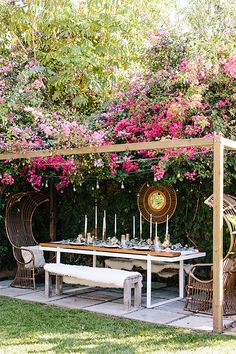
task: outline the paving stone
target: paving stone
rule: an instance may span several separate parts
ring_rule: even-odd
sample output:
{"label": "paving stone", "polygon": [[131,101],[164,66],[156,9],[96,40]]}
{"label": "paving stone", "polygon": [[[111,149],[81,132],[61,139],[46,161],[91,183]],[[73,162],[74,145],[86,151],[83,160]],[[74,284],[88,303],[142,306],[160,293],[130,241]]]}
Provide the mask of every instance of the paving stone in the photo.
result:
{"label": "paving stone", "polygon": [[33,293],[33,292],[21,295],[17,297],[18,299],[23,300],[35,302],[46,303],[50,303],[56,300],[57,300],[68,297],[69,295],[64,294],[59,296],[58,295],[54,295],[49,298],[46,298],[44,292],[45,291],[40,291]]}
{"label": "paving stone", "polygon": [[[167,286],[167,284],[166,283],[158,282],[153,282],[152,280],[152,288],[153,290],[158,289],[166,288]],[[146,283],[147,285],[146,281],[143,281],[143,288],[146,289]]]}
{"label": "paving stone", "polygon": [[149,322],[157,324],[168,324],[172,322],[173,321],[179,320],[184,317],[182,314],[172,313],[160,310],[156,311],[152,309],[147,309],[145,308],[129,314],[123,316],[127,318]]}
{"label": "paving stone", "polygon": [[229,326],[224,332],[224,334],[234,336],[236,336],[236,327],[233,327]]}
{"label": "paving stone", "polygon": [[95,291],[86,293],[82,293],[77,296],[81,297],[88,298],[96,300],[105,301],[109,300],[111,301],[119,298],[123,296],[123,292],[122,289],[120,294],[120,292],[116,292],[107,290],[97,290]]}
{"label": "paving stone", "polygon": [[154,307],[154,310],[159,310],[168,312],[181,314],[185,315],[189,315],[193,314],[189,311],[184,310],[185,300],[182,301],[180,300],[176,301],[174,301],[174,302],[163,305],[156,307]]}
{"label": "paving stone", "polygon": [[76,296],[69,296],[71,297],[66,297],[58,299],[56,298],[55,297],[53,301],[51,301],[51,304],[62,307],[77,309],[86,309],[91,306],[99,304],[101,302],[98,300],[88,299]]}
{"label": "paving stone", "polygon": [[[116,303],[112,302],[107,302],[105,303],[100,304],[93,306],[92,306],[85,308],[86,310],[94,312],[100,313],[117,316],[121,316],[127,314],[127,312],[125,311],[123,303],[121,304]],[[132,309],[131,310],[132,312]]]}
{"label": "paving stone", "polygon": [[10,287],[5,287],[1,289],[0,290],[0,295],[15,298],[21,295],[28,294],[34,294],[38,291],[37,290],[35,291],[31,289],[14,288]]}
{"label": "paving stone", "polygon": [[0,289],[8,287],[10,287],[10,285],[12,281],[13,280],[2,280],[4,281],[0,281]]}
{"label": "paving stone", "polygon": [[[190,315],[186,317],[170,323],[170,325],[178,327],[186,328],[190,329],[201,330],[212,331],[213,329],[213,321],[211,316],[209,316],[207,317],[203,316]],[[230,320],[224,320],[224,326],[228,327],[232,321]]]}

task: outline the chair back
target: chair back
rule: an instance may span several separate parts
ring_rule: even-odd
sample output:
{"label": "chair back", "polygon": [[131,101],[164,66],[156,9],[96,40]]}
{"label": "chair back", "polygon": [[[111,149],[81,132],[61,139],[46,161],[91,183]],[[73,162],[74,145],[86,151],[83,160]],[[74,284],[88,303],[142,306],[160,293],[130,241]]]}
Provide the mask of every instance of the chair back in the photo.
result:
{"label": "chair back", "polygon": [[14,257],[19,261],[22,262],[21,250],[17,248],[24,246],[32,246],[38,244],[34,237],[32,227],[32,221],[33,215],[38,206],[48,201],[47,197],[41,193],[31,192],[22,192],[14,195],[10,197],[6,206],[5,226],[6,230],[7,236],[13,248]]}
{"label": "chair back", "polygon": [[[234,256],[235,254],[236,248],[235,250],[236,226],[232,222],[227,216],[230,215],[236,216],[236,197],[224,193],[223,198],[223,217],[227,225],[230,235],[230,245],[226,255],[224,259]],[[208,199],[205,200],[205,204],[211,207],[213,207],[214,199],[212,194]]]}

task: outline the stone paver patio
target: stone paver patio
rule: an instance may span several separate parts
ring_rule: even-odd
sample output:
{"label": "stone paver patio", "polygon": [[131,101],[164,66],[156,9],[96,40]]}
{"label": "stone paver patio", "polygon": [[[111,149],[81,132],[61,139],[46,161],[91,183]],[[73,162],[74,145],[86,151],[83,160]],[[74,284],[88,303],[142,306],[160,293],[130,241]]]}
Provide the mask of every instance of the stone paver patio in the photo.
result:
{"label": "stone paver patio", "polygon": [[[212,316],[208,316],[201,314],[195,314],[184,310],[184,301],[177,301],[164,305],[150,309],[145,308],[146,299],[145,294],[145,290],[143,291],[142,302],[143,307],[137,310],[133,308],[129,312],[125,312],[123,306],[123,289],[114,289],[86,288],[65,287],[64,292],[62,296],[56,296],[46,299],[44,295],[44,284],[39,284],[37,290],[21,289],[10,287],[11,280],[0,281],[0,296],[5,296],[22,300],[36,302],[74,309],[82,309],[88,311],[137,320],[158,324],[163,324],[172,326],[204,331],[212,331],[213,325],[212,320]],[[153,291],[153,300],[156,302],[176,296],[178,288],[172,287],[167,287],[162,283],[155,283]],[[236,320],[236,316],[224,318],[224,326],[226,329],[225,333],[236,334],[235,330],[231,325]]]}

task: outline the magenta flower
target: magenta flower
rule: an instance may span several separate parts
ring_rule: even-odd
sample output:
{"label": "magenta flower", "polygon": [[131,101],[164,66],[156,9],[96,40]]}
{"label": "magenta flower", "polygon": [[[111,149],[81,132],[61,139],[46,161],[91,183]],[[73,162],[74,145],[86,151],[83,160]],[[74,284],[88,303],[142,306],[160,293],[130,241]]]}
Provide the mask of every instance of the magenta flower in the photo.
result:
{"label": "magenta flower", "polygon": [[185,172],[185,174],[184,174],[186,178],[187,179],[191,181],[195,181],[197,176],[197,172],[195,170],[192,172]]}
{"label": "magenta flower", "polygon": [[3,173],[3,175],[1,179],[1,183],[6,185],[10,185],[14,184],[14,179],[11,175],[7,173]]}

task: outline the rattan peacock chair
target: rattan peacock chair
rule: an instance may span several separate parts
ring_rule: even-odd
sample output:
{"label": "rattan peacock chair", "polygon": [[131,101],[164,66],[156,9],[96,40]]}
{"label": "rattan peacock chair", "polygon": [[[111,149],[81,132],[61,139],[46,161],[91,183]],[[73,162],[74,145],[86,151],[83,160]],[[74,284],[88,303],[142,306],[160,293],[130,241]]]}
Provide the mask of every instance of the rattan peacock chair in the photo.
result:
{"label": "rattan peacock chair", "polygon": [[[235,249],[236,225],[232,219],[234,219],[236,214],[236,197],[224,194],[223,203],[223,216],[228,228],[230,235],[230,245],[226,255],[225,256],[223,262],[223,286],[224,292],[223,311],[223,315],[230,315],[236,313],[236,272]],[[187,288],[187,294],[186,298],[185,309],[190,311],[208,314],[212,314],[213,290],[213,279],[207,280],[200,280],[196,275],[196,270],[205,267],[212,267],[212,264],[196,264],[191,269],[189,275],[189,280]],[[204,203],[213,208],[213,195],[211,195]]]}
{"label": "rattan peacock chair", "polygon": [[[13,248],[13,254],[17,264],[17,268],[15,277],[11,285],[12,287],[29,288],[36,289],[35,278],[38,275],[42,269],[42,267],[37,268],[35,256],[31,249],[26,248],[30,246],[36,246],[37,242],[34,237],[32,227],[32,218],[36,208],[49,200],[44,194],[33,192],[22,192],[11,196],[7,203],[6,210],[5,224],[7,236]],[[29,260],[27,261],[23,258],[22,247],[26,247],[25,252]]]}

